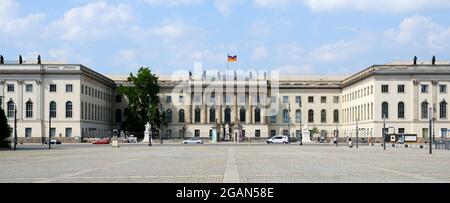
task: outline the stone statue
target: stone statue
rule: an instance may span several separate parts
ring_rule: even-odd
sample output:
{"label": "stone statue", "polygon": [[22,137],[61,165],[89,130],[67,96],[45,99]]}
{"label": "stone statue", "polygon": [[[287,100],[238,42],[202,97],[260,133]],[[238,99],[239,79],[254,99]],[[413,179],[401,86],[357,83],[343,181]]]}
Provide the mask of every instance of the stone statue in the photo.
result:
{"label": "stone statue", "polygon": [[19,55],[19,64],[23,64],[23,60],[21,55]]}
{"label": "stone statue", "polygon": [[40,64],[41,64],[41,56],[39,54],[37,58],[37,63]]}
{"label": "stone statue", "polygon": [[3,55],[0,55],[0,64],[4,64],[4,59]]}
{"label": "stone statue", "polygon": [[151,128],[151,125],[148,121],[147,124],[145,126],[145,132],[150,132]]}
{"label": "stone statue", "polygon": [[237,73],[235,69],[234,74],[234,80],[237,80]]}
{"label": "stone statue", "polygon": [[432,58],[432,65],[435,65],[436,61],[436,57],[434,55]]}
{"label": "stone statue", "polygon": [[206,71],[204,71],[203,74],[203,80],[207,79],[206,78]]}
{"label": "stone statue", "polygon": [[414,65],[417,65],[417,56],[415,56],[413,62]]}
{"label": "stone statue", "polygon": [[189,78],[191,81],[192,77],[192,73],[193,72],[189,71]]}

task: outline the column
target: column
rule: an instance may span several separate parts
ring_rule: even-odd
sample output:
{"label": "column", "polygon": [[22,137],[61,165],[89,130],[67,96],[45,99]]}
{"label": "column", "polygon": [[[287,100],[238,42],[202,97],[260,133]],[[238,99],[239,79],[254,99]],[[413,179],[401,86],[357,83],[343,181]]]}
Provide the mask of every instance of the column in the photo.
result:
{"label": "column", "polygon": [[418,107],[419,109],[418,103],[419,105],[418,96],[419,89],[418,85],[420,83],[416,80],[413,80],[413,119],[415,121],[413,122],[418,121]]}
{"label": "column", "polygon": [[23,95],[24,89],[23,85],[24,81],[22,80],[18,80],[17,83],[18,84],[17,91],[18,92],[16,104],[17,112],[17,119],[18,121],[23,120],[23,115],[24,111],[23,110],[24,104]]}
{"label": "column", "polygon": [[238,96],[236,92],[234,92],[233,104],[232,117],[232,122],[237,123],[238,121],[238,116],[239,112],[237,102],[237,98]]}
{"label": "column", "polygon": [[251,100],[252,98],[250,93],[245,93],[248,94],[248,100],[246,104],[246,122],[247,124],[251,124],[254,123],[252,119],[252,100]]}
{"label": "column", "polygon": [[439,105],[437,99],[437,92],[438,90],[437,85],[437,81],[432,81],[432,89],[431,87],[432,99],[431,104],[430,104],[433,109],[433,118],[437,118],[437,113],[439,109],[438,110]]}
{"label": "column", "polygon": [[192,93],[191,91],[187,96],[185,103],[186,103],[185,108],[186,106],[185,110],[185,114],[186,122],[188,124],[192,124],[193,122],[192,123],[193,119],[192,121],[193,104]]}
{"label": "column", "polygon": [[223,110],[222,105],[224,101],[223,100],[223,94],[221,91],[220,94],[217,94],[216,92],[216,105],[217,103],[216,108],[217,108],[216,111],[216,118],[218,122],[218,123],[222,123],[222,114]]}
{"label": "column", "polygon": [[202,93],[202,97],[201,112],[201,124],[206,124],[207,122],[207,117],[209,109],[208,108],[206,104],[207,101],[206,94]]}

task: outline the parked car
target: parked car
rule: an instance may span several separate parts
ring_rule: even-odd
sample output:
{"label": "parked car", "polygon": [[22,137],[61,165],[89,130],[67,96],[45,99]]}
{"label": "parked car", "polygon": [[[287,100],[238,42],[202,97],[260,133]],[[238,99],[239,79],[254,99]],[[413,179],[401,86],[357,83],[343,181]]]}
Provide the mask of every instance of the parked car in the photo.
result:
{"label": "parked car", "polygon": [[278,135],[276,136],[275,136],[267,140],[267,144],[289,144],[289,137],[284,135]]}
{"label": "parked car", "polygon": [[184,139],[183,144],[203,144],[203,141],[201,139],[197,138],[191,138],[187,140],[185,140]]}
{"label": "parked car", "polygon": [[[58,145],[62,144],[61,141],[54,139],[52,139],[51,142],[52,145],[57,144]],[[45,144],[48,144],[48,141],[46,141]]]}
{"label": "parked car", "polygon": [[127,142],[130,143],[138,143],[137,137],[133,136],[135,135],[131,135],[127,138]]}
{"label": "parked car", "polygon": [[110,144],[110,140],[106,138],[102,139],[92,142],[94,143],[92,144],[98,144],[96,145],[105,144]]}

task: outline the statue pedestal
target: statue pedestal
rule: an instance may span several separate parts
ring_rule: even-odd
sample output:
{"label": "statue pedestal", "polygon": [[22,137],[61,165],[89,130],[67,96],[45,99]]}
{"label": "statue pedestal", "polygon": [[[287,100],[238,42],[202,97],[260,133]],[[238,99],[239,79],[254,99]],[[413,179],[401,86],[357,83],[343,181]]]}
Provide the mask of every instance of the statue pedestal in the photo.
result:
{"label": "statue pedestal", "polygon": [[310,134],[309,131],[307,132],[303,132],[302,135],[302,143],[311,143],[312,142],[310,138]]}
{"label": "statue pedestal", "polygon": [[144,140],[143,138],[142,143],[149,143],[150,141],[150,132],[144,132]]}

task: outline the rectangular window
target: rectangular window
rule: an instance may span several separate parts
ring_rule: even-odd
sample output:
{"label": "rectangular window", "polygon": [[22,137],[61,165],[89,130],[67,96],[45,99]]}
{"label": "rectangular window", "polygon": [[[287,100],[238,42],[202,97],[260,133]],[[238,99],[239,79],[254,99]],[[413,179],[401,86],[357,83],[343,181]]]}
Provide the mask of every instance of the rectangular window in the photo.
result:
{"label": "rectangular window", "polygon": [[283,130],[283,135],[289,136],[289,131],[287,130]]}
{"label": "rectangular window", "polygon": [[30,138],[28,137],[32,137],[32,128],[26,128],[25,131],[25,137]]}
{"label": "rectangular window", "polygon": [[244,95],[239,97],[239,101],[241,104],[245,104],[246,102],[246,96]]}
{"label": "rectangular window", "polygon": [[398,93],[405,93],[405,85],[398,85]]}
{"label": "rectangular window", "polygon": [[56,128],[51,128],[50,131],[50,137],[54,138],[55,136],[56,138]]}
{"label": "rectangular window", "polygon": [[314,98],[315,97],[312,96],[308,97],[308,103],[314,103]]}
{"label": "rectangular window", "polygon": [[179,103],[184,103],[184,96],[179,96]]}
{"label": "rectangular window", "polygon": [[33,92],[33,85],[31,84],[26,84],[26,92]]}
{"label": "rectangular window", "polygon": [[65,136],[68,137],[72,137],[72,128],[66,128],[65,131]]}
{"label": "rectangular window", "polygon": [[271,135],[270,133],[271,137],[277,136],[276,135],[276,130],[271,130]]}
{"label": "rectangular window", "polygon": [[255,130],[255,137],[257,138],[261,137],[261,134],[260,130]]}
{"label": "rectangular window", "polygon": [[421,85],[421,93],[428,93],[428,85]]}
{"label": "rectangular window", "polygon": [[283,96],[283,103],[289,103],[289,96]]}
{"label": "rectangular window", "polygon": [[335,103],[339,103],[339,96],[334,96],[333,101]]}
{"label": "rectangular window", "polygon": [[271,103],[276,104],[277,102],[277,100],[275,96],[272,96],[271,99]]}
{"label": "rectangular window", "polygon": [[50,84],[49,88],[50,90],[50,92],[56,92],[57,91],[57,87],[56,84]]}
{"label": "rectangular window", "polygon": [[388,93],[389,91],[389,86],[387,85],[382,85],[381,90],[382,93]]}
{"label": "rectangular window", "polygon": [[122,97],[120,95],[116,95],[116,103],[121,103],[122,101]]}
{"label": "rectangular window", "polygon": [[66,87],[66,92],[73,92],[73,85],[71,84],[67,84]]}
{"label": "rectangular window", "polygon": [[398,134],[404,134],[405,132],[405,128],[399,128],[398,130]]}
{"label": "rectangular window", "polygon": [[201,102],[201,96],[195,95],[194,98],[194,102],[198,104],[199,103]]}
{"label": "rectangular window", "polygon": [[441,138],[446,139],[448,136],[447,137],[448,133],[448,129],[446,128],[441,128]]}
{"label": "rectangular window", "polygon": [[321,103],[327,103],[327,97],[323,96],[321,98]]}
{"label": "rectangular window", "polygon": [[166,99],[167,104],[168,103],[172,103],[172,97],[171,96],[167,96]]}
{"label": "rectangular window", "polygon": [[7,91],[10,92],[14,92],[14,86],[15,88],[14,84],[8,84],[7,87]]}
{"label": "rectangular window", "polygon": [[277,121],[277,117],[278,116],[274,115],[272,116],[271,117],[271,123],[276,123]]}
{"label": "rectangular window", "polygon": [[297,104],[300,104],[300,107],[302,102],[301,101],[301,96],[296,96],[296,99],[295,100]]}
{"label": "rectangular window", "polygon": [[439,85],[440,94],[441,93],[447,93],[447,85]]}
{"label": "rectangular window", "polygon": [[84,94],[84,85],[81,85],[81,94]]}
{"label": "rectangular window", "polygon": [[231,96],[227,95],[225,97],[225,101],[227,104],[231,103]]}

